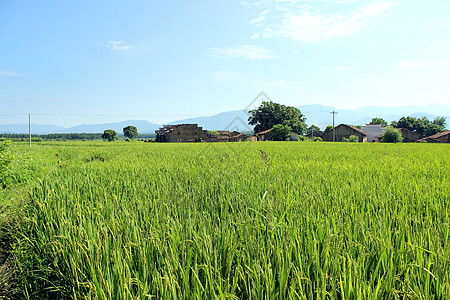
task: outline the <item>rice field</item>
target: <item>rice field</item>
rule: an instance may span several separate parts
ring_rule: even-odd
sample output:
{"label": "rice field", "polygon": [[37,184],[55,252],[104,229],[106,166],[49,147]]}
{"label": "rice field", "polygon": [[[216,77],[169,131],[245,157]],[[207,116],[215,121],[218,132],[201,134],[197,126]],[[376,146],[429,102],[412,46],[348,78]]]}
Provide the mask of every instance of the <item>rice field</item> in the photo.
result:
{"label": "rice field", "polygon": [[[32,182],[24,215],[15,238],[14,251],[17,267],[21,274],[20,285],[25,298],[123,299],[450,299],[450,188],[450,145],[426,144],[390,144],[278,142],[171,144],[108,142],[49,143],[34,144],[27,157],[32,158],[36,169],[45,170]],[[28,152],[26,145],[14,146],[16,151]]]}

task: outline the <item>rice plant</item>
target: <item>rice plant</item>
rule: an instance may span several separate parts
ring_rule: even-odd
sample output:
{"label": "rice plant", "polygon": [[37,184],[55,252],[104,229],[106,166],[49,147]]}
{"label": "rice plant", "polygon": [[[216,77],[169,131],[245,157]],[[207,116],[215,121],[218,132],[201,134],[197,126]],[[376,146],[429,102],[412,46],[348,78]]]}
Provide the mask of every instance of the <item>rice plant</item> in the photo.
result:
{"label": "rice plant", "polygon": [[77,143],[48,143],[35,146],[30,155],[49,171],[39,177],[32,188],[24,219],[16,236],[15,252],[24,298],[119,299],[290,299],[446,299],[450,297],[449,197],[450,191],[449,146],[432,144],[381,144],[270,142],[211,144],[100,143],[81,142]]}

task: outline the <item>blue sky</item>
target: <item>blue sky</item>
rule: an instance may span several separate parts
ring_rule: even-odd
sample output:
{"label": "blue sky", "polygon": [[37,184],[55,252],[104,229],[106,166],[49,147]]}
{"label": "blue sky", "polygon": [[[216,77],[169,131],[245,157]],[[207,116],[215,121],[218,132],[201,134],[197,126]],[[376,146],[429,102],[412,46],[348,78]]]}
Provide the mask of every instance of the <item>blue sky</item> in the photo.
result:
{"label": "blue sky", "polygon": [[265,91],[274,101],[293,106],[316,103],[344,109],[373,105],[383,106],[436,103],[450,105],[450,0],[279,0],[117,1],[39,1],[1,0],[0,7],[0,124],[27,122],[26,114],[31,113],[35,123],[69,126],[84,123],[98,123],[137,119],[144,119],[157,123],[245,108],[259,92]]}

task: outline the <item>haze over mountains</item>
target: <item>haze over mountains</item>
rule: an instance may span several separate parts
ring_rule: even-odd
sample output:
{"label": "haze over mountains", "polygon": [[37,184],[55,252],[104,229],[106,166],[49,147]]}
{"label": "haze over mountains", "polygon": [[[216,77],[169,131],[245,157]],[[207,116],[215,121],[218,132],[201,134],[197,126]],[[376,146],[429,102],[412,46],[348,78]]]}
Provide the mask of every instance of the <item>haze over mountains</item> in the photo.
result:
{"label": "haze over mountains", "polygon": [[[437,116],[443,116],[447,117],[447,124],[450,122],[450,106],[436,104],[432,104],[425,106],[403,106],[383,107],[371,106],[355,109],[339,109],[329,106],[325,106],[318,104],[304,105],[298,107],[306,117],[306,123],[309,125],[313,124],[318,126],[323,129],[332,123],[331,111],[337,111],[338,113],[335,118],[335,126],[342,123],[356,125],[363,125],[369,122],[374,117],[380,117],[389,122],[393,120],[397,120],[403,116],[408,116],[419,117],[426,116],[431,120]],[[106,129],[112,129],[121,134],[123,128],[129,125],[137,126],[139,133],[153,133],[162,125],[149,122],[145,120],[128,120],[115,123],[93,124],[83,124],[73,127],[66,128],[54,125],[44,125],[32,124],[32,134],[39,134],[62,133],[97,133],[102,132]],[[174,124],[195,123],[207,130],[226,130],[249,131],[254,128],[248,125],[248,113],[243,110],[238,110],[220,113],[212,116],[200,117],[178,120],[166,124]],[[28,124],[7,124],[5,125],[0,125],[0,133],[28,133]],[[450,123],[446,126],[450,128]]]}

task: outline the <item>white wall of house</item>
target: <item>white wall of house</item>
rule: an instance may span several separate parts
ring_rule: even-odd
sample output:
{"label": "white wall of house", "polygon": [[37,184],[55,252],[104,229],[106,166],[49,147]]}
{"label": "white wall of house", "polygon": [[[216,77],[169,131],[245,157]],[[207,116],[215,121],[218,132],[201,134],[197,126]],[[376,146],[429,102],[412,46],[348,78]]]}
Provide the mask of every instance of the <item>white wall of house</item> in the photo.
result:
{"label": "white wall of house", "polygon": [[367,142],[371,142],[375,141],[376,143],[378,136],[383,135],[386,130],[386,128],[384,125],[378,124],[373,124],[375,125],[369,124],[364,125],[366,126],[361,126],[361,130],[362,130],[367,133]]}

